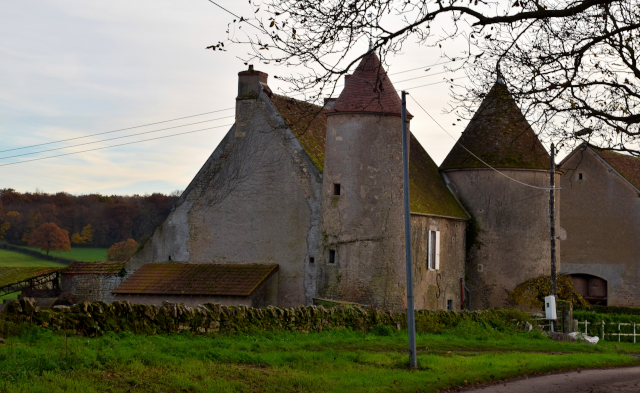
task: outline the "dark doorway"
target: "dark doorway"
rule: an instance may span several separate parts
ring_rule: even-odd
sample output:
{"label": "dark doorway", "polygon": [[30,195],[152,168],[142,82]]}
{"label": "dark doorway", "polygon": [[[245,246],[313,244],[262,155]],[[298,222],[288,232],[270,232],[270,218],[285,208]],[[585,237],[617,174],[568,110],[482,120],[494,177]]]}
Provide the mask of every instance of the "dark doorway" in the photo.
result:
{"label": "dark doorway", "polygon": [[607,305],[607,281],[599,277],[586,274],[572,274],[571,277],[575,290],[591,304]]}

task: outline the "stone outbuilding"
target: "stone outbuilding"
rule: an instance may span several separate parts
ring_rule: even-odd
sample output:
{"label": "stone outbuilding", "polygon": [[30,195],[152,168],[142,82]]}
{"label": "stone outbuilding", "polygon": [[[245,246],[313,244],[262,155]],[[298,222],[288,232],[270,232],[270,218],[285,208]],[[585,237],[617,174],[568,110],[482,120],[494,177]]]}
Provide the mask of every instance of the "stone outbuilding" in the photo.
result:
{"label": "stone outbuilding", "polygon": [[[470,289],[471,309],[479,309],[505,306],[508,292],[527,279],[550,274],[549,195],[550,173],[550,157],[519,108],[504,83],[499,79],[488,93],[470,122],[440,167],[447,183],[473,218],[466,241],[468,250],[466,267],[467,285]],[[559,226],[559,195],[556,202],[556,228]],[[560,174],[556,173],[556,186],[560,185]],[[560,264],[558,242],[556,254],[559,268]]]}
{"label": "stone outbuilding", "polygon": [[562,216],[561,223],[566,232],[566,239],[563,243],[561,272],[571,275],[575,288],[587,300],[593,303],[615,306],[640,306],[640,158],[604,150],[585,144],[578,147],[561,162],[563,190],[561,204]]}
{"label": "stone outbuilding", "polygon": [[148,304],[161,305],[165,302],[176,303],[182,303],[191,307],[206,303],[212,303],[224,305],[241,305],[257,308],[276,304],[278,296],[278,265],[254,264],[180,264],[176,263],[168,264],[158,264],[152,263],[144,265],[119,286],[112,291],[117,300],[127,300],[135,304]]}
{"label": "stone outbuilding", "polygon": [[[250,68],[239,73],[235,123],[179,199],[166,220],[125,265],[129,275],[149,264],[171,264],[278,265],[277,307],[311,304],[315,297],[362,303],[381,308],[400,309],[405,307],[406,297],[403,231],[400,100],[375,53],[364,57],[337,100],[330,99],[324,108],[271,93],[265,73]],[[465,227],[468,217],[444,183],[434,163],[416,139],[410,135],[411,207],[417,308],[458,309],[462,306],[461,287],[464,276]]]}
{"label": "stone outbuilding", "polygon": [[124,267],[126,262],[108,261],[110,262],[74,262],[66,268],[61,270],[60,287],[61,291],[60,298],[62,300],[66,299],[69,303],[74,304],[86,301],[92,302],[97,301],[113,302],[115,299],[111,293],[116,287],[122,283],[126,275]]}

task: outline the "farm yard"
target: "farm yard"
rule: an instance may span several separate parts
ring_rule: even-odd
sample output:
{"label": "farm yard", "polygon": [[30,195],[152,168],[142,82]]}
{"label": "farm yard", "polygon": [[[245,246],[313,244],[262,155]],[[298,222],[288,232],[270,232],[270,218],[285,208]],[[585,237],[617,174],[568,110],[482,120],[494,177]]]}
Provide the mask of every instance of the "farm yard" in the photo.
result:
{"label": "farm yard", "polygon": [[51,392],[127,392],[131,391],[150,392],[233,392],[242,391],[265,392],[349,392],[408,391],[435,392],[449,387],[476,384],[525,375],[532,375],[567,369],[639,365],[640,359],[628,355],[640,353],[640,347],[624,343],[617,345],[607,342],[596,345],[580,343],[556,343],[538,332],[520,333],[499,330],[485,325],[469,323],[441,333],[418,334],[419,369],[411,372],[407,367],[406,332],[379,327],[367,332],[359,332],[343,329],[315,333],[267,332],[251,334],[224,334],[208,336],[196,336],[189,334],[143,336],[127,332],[109,333],[97,338],[65,337],[64,333],[38,328],[25,329],[20,336],[8,338],[0,350],[0,392],[46,391]]}

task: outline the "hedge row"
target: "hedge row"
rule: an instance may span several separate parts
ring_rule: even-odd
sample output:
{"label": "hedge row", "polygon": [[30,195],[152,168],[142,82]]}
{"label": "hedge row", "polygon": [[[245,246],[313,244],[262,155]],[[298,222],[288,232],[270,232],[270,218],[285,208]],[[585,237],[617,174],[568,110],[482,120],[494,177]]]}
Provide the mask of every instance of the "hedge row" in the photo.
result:
{"label": "hedge row", "polygon": [[[291,331],[312,332],[343,327],[355,330],[368,330],[379,325],[400,329],[406,328],[406,312],[373,310],[356,306],[341,306],[330,308],[319,306],[301,306],[293,308],[278,308],[271,306],[259,309],[242,306],[226,306],[209,303],[192,308],[179,304],[165,302],[162,306],[132,304],[128,301],[117,301],[112,304],[82,302],[71,307],[55,306],[53,310],[40,310],[31,299],[25,298],[7,304],[4,314],[0,318],[0,334],[5,336],[18,334],[19,326],[24,323],[86,336],[94,336],[109,332],[130,331],[141,334],[175,333],[189,331],[197,334],[266,331]],[[521,313],[511,310],[491,310],[466,312],[418,310],[416,314],[416,329],[422,332],[438,332],[455,326],[464,321],[482,322],[496,328],[509,328],[524,320]]]}

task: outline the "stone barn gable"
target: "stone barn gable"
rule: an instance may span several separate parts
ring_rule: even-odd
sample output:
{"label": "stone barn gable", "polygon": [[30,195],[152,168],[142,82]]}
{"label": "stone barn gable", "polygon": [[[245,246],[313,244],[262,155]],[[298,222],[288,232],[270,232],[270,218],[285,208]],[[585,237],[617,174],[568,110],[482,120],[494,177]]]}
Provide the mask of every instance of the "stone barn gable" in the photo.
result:
{"label": "stone barn gable", "polygon": [[562,246],[562,265],[561,272],[571,275],[576,288],[589,302],[616,306],[640,306],[640,263],[638,259],[640,252],[640,200],[640,158],[604,150],[583,143],[561,162],[562,178],[561,224],[567,236]]}
{"label": "stone barn gable", "polygon": [[266,74],[251,68],[238,74],[238,92],[235,123],[186,189],[165,221],[127,263],[127,271],[132,273],[147,263],[248,264],[279,264],[279,285],[277,305],[281,307],[310,304],[315,293],[316,276],[314,258],[317,259],[321,241],[321,192],[326,122],[325,111],[321,107],[273,94],[268,86]]}

